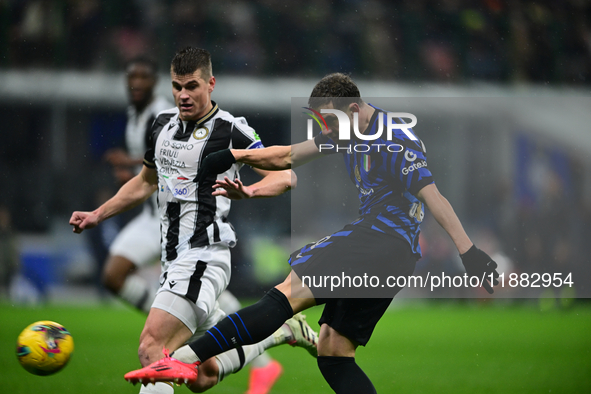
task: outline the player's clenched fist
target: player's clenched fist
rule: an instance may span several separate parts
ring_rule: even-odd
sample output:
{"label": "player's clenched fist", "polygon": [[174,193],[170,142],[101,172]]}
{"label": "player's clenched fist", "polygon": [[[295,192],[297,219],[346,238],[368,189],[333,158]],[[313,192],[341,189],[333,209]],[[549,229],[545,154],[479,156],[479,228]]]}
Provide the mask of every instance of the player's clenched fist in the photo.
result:
{"label": "player's clenched fist", "polygon": [[69,224],[74,226],[73,232],[77,233],[81,233],[84,229],[90,229],[98,225],[98,216],[93,212],[74,212],[71,217]]}

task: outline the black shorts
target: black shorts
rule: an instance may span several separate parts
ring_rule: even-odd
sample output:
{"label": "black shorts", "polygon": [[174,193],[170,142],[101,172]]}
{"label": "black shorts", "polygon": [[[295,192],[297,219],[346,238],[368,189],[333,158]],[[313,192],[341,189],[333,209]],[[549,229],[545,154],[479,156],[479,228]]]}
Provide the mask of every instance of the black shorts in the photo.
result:
{"label": "black shorts", "polygon": [[365,298],[361,299],[332,299],[326,300],[324,309],[320,319],[318,320],[319,325],[326,324],[347,338],[356,342],[360,345],[365,346],[369,340],[374,330],[376,325],[383,315],[392,301],[392,298],[382,298],[372,299]]}
{"label": "black shorts", "polygon": [[[367,343],[377,323],[388,307],[393,298],[403,288],[386,285],[388,277],[407,276],[413,273],[417,258],[412,252],[410,245],[402,239],[371,229],[354,225],[347,225],[342,230],[311,244],[293,253],[290,258],[290,265],[299,278],[310,288],[318,304],[327,304],[318,324],[327,324],[345,336],[363,345]],[[333,287],[337,282],[343,282],[341,287]],[[361,286],[356,287],[360,280]],[[371,278],[377,279],[372,282]]]}

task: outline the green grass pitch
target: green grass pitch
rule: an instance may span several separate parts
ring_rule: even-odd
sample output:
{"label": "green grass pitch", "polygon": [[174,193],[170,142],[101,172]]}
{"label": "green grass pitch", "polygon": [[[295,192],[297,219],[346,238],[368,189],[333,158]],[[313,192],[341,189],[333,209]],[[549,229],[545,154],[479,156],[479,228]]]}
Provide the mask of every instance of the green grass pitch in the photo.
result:
{"label": "green grass pitch", "polygon": [[[565,310],[540,311],[534,306],[513,306],[441,303],[404,305],[390,310],[380,322],[367,348],[359,348],[357,359],[381,393],[591,393],[591,308],[588,303]],[[139,367],[136,355],[139,335],[145,316],[130,309],[110,306],[83,307],[79,306],[17,307],[1,304],[0,312],[0,392],[13,394],[48,393],[139,393],[139,388],[124,382],[123,373]],[[54,320],[64,325],[74,336],[75,351],[69,365],[54,376],[40,377],[29,374],[18,364],[15,353],[16,338],[24,327],[37,320]],[[315,362],[304,350],[281,345],[270,353],[284,365],[284,373],[272,393],[331,393],[318,371]],[[228,378],[211,391],[218,393],[244,393],[249,373],[243,371]],[[315,308],[307,313],[314,329],[321,309]],[[184,386],[175,390],[179,393],[190,393]]]}

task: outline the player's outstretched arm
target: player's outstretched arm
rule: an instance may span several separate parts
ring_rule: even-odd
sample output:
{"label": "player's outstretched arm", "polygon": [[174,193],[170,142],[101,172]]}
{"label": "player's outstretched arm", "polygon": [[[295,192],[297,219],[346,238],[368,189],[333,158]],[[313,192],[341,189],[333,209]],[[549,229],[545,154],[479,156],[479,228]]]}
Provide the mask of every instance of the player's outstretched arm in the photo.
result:
{"label": "player's outstretched arm", "polygon": [[71,217],[69,224],[74,226],[73,232],[80,234],[83,230],[93,228],[106,219],[133,208],[142,203],[157,189],[157,171],[144,166],[141,172],[120,188],[116,195],[92,212],[74,212]]}
{"label": "player's outstretched arm", "polygon": [[251,198],[260,198],[277,196],[296,187],[297,181],[297,176],[292,170],[276,171],[267,171],[256,169],[254,170],[264,178],[260,181],[248,186],[244,185],[239,179],[232,180],[226,177],[222,180],[217,180],[213,187],[215,189],[212,195],[217,196],[223,196],[235,200]]}
{"label": "player's outstretched arm", "polygon": [[498,284],[497,279],[499,275],[496,270],[497,264],[484,252],[474,246],[465,231],[459,219],[448,201],[438,190],[435,184],[433,183],[424,187],[417,193],[417,197],[426,205],[437,221],[446,231],[452,239],[458,250],[464,266],[468,275],[481,278],[484,274],[488,280],[483,280],[482,285],[491,295],[493,292],[492,286]]}
{"label": "player's outstretched arm", "polygon": [[301,165],[318,157],[322,156],[313,140],[308,140],[298,144],[286,146],[275,146],[259,149],[242,150],[232,149],[226,149],[209,154],[201,163],[198,172],[197,179],[200,183],[208,174],[219,174],[225,172],[236,162],[240,162],[262,170],[271,171],[287,170]]}
{"label": "player's outstretched arm", "polygon": [[300,143],[288,146],[272,146],[264,149],[244,150],[232,150],[232,153],[237,161],[259,169],[272,171],[286,169],[295,168],[304,164],[312,160],[322,156],[314,140],[307,140]]}

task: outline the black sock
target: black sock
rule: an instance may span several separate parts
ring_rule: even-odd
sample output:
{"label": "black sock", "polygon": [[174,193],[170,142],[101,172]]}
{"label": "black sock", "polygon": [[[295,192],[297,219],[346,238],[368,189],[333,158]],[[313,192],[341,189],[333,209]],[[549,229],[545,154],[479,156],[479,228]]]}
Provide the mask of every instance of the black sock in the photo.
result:
{"label": "black sock", "polygon": [[239,346],[257,343],[268,337],[284,324],[286,320],[293,316],[293,311],[285,295],[274,288],[261,298],[258,302],[235,313],[229,315],[208,331],[200,338],[189,344],[200,360],[204,361],[216,355]]}
{"label": "black sock", "polygon": [[370,380],[360,367],[356,363],[354,357],[337,357],[319,356],[317,359],[318,366],[324,378],[336,394],[376,394],[375,388]]}

